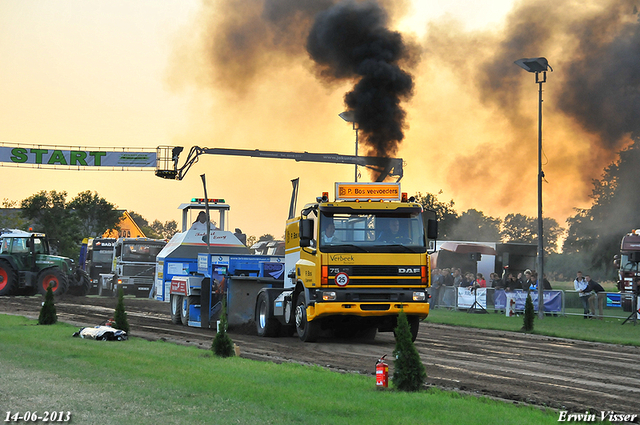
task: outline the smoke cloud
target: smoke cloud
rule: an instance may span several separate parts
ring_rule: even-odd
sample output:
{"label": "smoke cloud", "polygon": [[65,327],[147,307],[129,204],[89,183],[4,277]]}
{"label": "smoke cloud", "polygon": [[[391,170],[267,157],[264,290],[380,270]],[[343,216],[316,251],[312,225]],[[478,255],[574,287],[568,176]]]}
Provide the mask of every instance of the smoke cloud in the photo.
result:
{"label": "smoke cloud", "polygon": [[345,104],[352,113],[371,156],[390,157],[397,153],[399,143],[403,140],[406,114],[400,105],[401,101],[410,98],[413,88],[413,79],[409,74],[400,68],[400,63],[411,58],[410,51],[403,41],[401,34],[388,29],[388,18],[384,10],[375,2],[371,1],[360,3],[353,1],[344,1],[318,14],[312,27],[307,42],[307,50],[320,68],[320,74],[327,79],[359,79],[353,90],[345,94]]}
{"label": "smoke cloud", "polygon": [[[521,176],[537,162],[537,107],[534,74],[528,74],[512,62],[520,58],[545,56],[553,68],[544,86],[544,171],[551,186],[545,185],[545,191],[563,191],[575,201],[588,199],[592,187],[591,183],[615,157],[617,152],[631,143],[631,138],[640,136],[640,120],[635,119],[640,106],[640,26],[633,2],[614,0],[606,2],[575,2],[568,0],[529,0],[517,4],[507,17],[502,28],[472,32],[462,29],[454,22],[441,21],[431,24],[424,44],[428,61],[445,65],[468,91],[476,91],[478,100],[485,108],[494,109],[496,122],[507,120],[506,130],[499,142],[483,140],[481,135],[475,150],[459,154],[448,180],[458,194],[473,197],[472,189],[464,188],[472,177],[474,187],[492,187],[494,201],[516,212],[531,185]],[[491,156],[479,161],[479,151]],[[546,210],[558,210],[557,205],[550,205]]]}
{"label": "smoke cloud", "polygon": [[[403,182],[408,191],[437,193],[442,188],[447,199],[454,199],[459,210],[475,208],[493,216],[515,212],[536,215],[537,138],[537,88],[534,77],[514,64],[518,58],[545,56],[553,68],[544,86],[543,166],[547,182],[544,186],[544,215],[562,219],[574,213],[573,207],[588,207],[593,181],[639,133],[640,121],[635,118],[640,105],[640,23],[632,0],[592,0],[577,2],[570,0],[526,0],[518,2],[502,22],[487,30],[466,30],[462,24],[446,17],[429,22],[419,53],[415,45],[393,29],[395,20],[406,11],[407,1],[305,0],[228,0],[204,4],[199,24],[194,26],[206,42],[205,53],[198,52],[206,61],[205,86],[230,95],[223,109],[231,109],[229,121],[243,115],[251,105],[252,118],[267,121],[255,134],[279,133],[271,141],[292,135],[281,147],[292,148],[303,139],[307,150],[331,138],[330,129],[340,106],[317,88],[308,95],[310,76],[316,75],[332,93],[340,87],[346,109],[353,111],[369,155],[409,157]],[[267,100],[281,95],[285,117],[275,125]],[[325,109],[308,110],[322,101]],[[298,115],[286,117],[297,107]]]}

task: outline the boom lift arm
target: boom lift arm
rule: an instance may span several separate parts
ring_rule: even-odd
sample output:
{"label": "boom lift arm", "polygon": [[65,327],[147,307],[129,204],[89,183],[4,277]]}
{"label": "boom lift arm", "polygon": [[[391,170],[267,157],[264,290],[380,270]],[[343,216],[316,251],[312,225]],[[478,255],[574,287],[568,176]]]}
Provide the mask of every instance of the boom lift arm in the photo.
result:
{"label": "boom lift arm", "polygon": [[178,168],[179,156],[183,149],[182,147],[159,146],[157,154],[157,164],[156,175],[163,178],[170,179],[182,180],[192,165],[198,161],[200,155],[206,154],[221,155],[247,156],[260,158],[291,159],[297,161],[346,164],[355,164],[367,167],[379,173],[377,181],[382,182],[387,176],[396,177],[399,182],[403,175],[403,160],[399,158],[389,158],[365,156],[357,156],[326,153],[293,152],[219,148],[203,148],[195,146],[191,148],[184,164]]}

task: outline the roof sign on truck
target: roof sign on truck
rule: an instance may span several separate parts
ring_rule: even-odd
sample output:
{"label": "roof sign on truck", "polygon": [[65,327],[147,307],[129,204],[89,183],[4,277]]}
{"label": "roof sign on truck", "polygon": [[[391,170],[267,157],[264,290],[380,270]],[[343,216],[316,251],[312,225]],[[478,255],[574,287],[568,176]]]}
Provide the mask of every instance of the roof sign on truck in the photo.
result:
{"label": "roof sign on truck", "polygon": [[335,186],[336,200],[378,200],[401,201],[400,183],[336,183]]}

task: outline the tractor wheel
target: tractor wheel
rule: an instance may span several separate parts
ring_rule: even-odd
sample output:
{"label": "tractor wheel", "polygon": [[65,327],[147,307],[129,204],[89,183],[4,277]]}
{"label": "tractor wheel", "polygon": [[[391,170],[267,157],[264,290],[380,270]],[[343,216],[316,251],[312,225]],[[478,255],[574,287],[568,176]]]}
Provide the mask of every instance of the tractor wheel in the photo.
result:
{"label": "tractor wheel", "polygon": [[69,287],[69,294],[79,296],[86,296],[89,292],[91,288],[91,282],[89,277],[87,273],[82,269],[78,268],[74,274],[74,277],[76,281],[76,285]]}
{"label": "tractor wheel", "polygon": [[306,300],[305,293],[302,292],[298,295],[296,308],[295,312],[296,328],[300,340],[304,342],[315,342],[318,338],[320,331],[320,326],[318,320],[312,321],[311,322],[307,320],[306,305]]}
{"label": "tractor wheel", "polygon": [[53,294],[58,296],[63,294],[67,291],[68,283],[66,275],[57,267],[52,267],[42,271],[39,275],[37,289],[40,294],[45,295],[49,286],[51,286]]}
{"label": "tractor wheel", "polygon": [[12,295],[17,288],[18,279],[16,271],[11,267],[9,263],[3,260],[0,260],[0,296],[7,295]]}
{"label": "tractor wheel", "polygon": [[280,329],[280,323],[276,318],[272,317],[271,305],[267,291],[264,291],[259,294],[256,307],[256,318],[257,332],[258,336],[267,337],[271,337],[278,336]]}
{"label": "tractor wheel", "polygon": [[171,294],[170,297],[171,319],[172,324],[181,324],[181,320],[182,296]]}

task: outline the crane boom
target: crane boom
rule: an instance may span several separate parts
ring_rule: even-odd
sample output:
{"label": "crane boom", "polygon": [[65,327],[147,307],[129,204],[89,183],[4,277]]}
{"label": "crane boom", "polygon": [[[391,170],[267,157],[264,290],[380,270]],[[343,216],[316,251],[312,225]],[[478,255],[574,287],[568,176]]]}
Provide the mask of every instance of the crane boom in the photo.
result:
{"label": "crane boom", "polygon": [[387,176],[397,177],[397,182],[403,177],[403,160],[399,158],[392,158],[345,155],[330,153],[317,153],[276,151],[221,148],[203,148],[195,146],[191,148],[186,160],[182,166],[178,167],[179,156],[183,149],[182,147],[165,147],[158,147],[158,167],[156,171],[156,175],[163,178],[182,180],[192,165],[198,161],[199,156],[204,154],[221,155],[246,156],[262,158],[285,159],[291,159],[296,161],[361,165],[373,170],[379,173],[377,181],[384,181]]}

